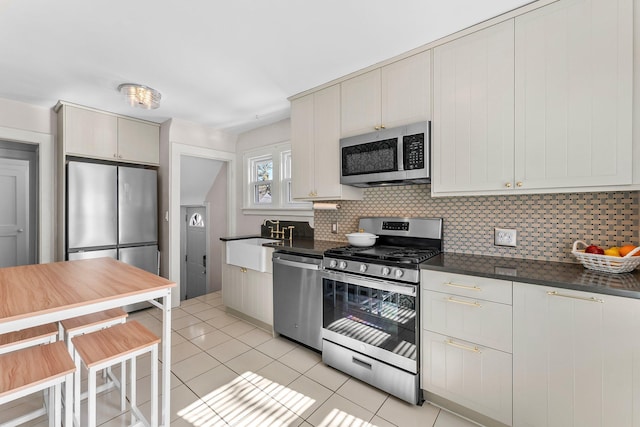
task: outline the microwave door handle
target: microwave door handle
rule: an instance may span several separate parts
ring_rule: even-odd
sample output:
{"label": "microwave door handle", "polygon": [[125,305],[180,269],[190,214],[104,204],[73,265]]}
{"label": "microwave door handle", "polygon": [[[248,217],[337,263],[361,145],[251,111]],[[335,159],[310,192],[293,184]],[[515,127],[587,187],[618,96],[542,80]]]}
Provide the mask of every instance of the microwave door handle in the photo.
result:
{"label": "microwave door handle", "polygon": [[404,171],[404,153],[403,142],[403,138],[404,137],[401,136],[397,137],[397,145],[396,143],[397,151],[397,157],[398,161],[397,170],[400,171]]}

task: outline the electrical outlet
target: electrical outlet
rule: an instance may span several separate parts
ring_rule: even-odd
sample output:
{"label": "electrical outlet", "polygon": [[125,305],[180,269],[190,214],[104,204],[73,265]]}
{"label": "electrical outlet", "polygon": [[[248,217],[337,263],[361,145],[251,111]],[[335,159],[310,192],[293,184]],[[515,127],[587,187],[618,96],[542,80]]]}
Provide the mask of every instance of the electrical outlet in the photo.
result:
{"label": "electrical outlet", "polygon": [[509,246],[516,247],[517,230],[513,229],[494,228],[494,245],[503,246]]}
{"label": "electrical outlet", "polygon": [[335,222],[331,224],[331,231],[333,234],[337,234],[338,232],[338,224],[339,223]]}

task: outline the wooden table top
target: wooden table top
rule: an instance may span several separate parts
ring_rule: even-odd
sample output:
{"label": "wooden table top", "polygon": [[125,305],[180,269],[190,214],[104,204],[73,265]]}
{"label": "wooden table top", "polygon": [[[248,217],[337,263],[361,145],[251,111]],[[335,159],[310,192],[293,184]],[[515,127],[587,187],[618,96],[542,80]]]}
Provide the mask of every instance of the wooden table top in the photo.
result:
{"label": "wooden table top", "polygon": [[14,267],[0,268],[0,323],[39,314],[43,314],[85,305],[176,286],[174,282],[116,260],[109,258],[91,259],[29,265]]}

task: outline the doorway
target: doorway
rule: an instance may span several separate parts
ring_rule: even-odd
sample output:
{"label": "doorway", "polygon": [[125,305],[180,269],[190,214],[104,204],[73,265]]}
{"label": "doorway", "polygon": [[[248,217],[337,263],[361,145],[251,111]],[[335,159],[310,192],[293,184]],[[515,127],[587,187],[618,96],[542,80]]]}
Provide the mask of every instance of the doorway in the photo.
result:
{"label": "doorway", "polygon": [[8,267],[35,263],[38,250],[38,233],[37,226],[38,208],[37,204],[38,184],[38,154],[37,147],[33,145],[6,141],[0,141],[0,198],[4,201],[0,206],[0,267]]}
{"label": "doorway", "polygon": [[191,206],[185,207],[184,242],[184,251],[185,253],[183,270],[185,275],[184,280],[185,286],[182,286],[181,293],[181,300],[193,298],[207,293],[208,287],[207,249],[208,227],[208,216],[206,206]]}

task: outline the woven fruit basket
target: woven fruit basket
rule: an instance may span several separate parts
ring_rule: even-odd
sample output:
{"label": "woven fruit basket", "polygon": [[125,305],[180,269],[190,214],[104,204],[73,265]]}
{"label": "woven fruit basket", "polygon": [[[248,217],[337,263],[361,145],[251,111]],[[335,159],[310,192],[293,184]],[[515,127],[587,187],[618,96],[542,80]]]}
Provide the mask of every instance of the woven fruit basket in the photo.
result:
{"label": "woven fruit basket", "polygon": [[624,273],[632,271],[640,265],[640,256],[633,256],[640,251],[640,246],[636,248],[623,257],[611,256],[587,253],[584,252],[584,249],[578,249],[579,243],[585,247],[589,246],[585,242],[577,240],[573,243],[572,253],[583,265],[585,268],[598,271],[612,273]]}

